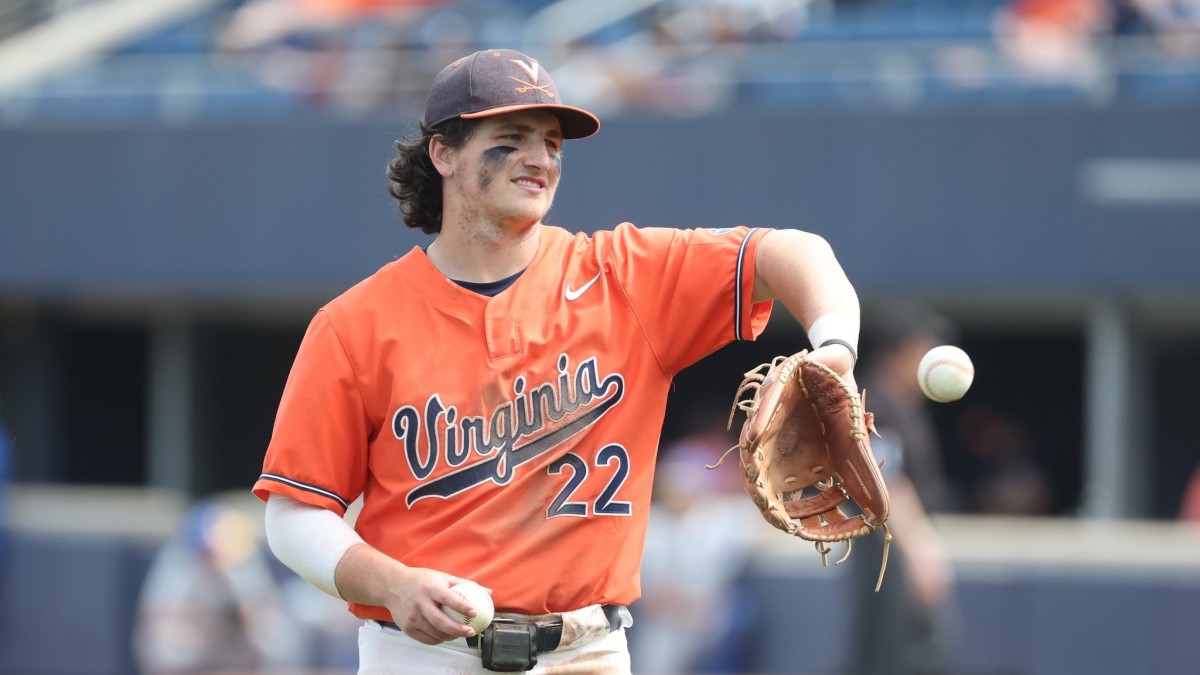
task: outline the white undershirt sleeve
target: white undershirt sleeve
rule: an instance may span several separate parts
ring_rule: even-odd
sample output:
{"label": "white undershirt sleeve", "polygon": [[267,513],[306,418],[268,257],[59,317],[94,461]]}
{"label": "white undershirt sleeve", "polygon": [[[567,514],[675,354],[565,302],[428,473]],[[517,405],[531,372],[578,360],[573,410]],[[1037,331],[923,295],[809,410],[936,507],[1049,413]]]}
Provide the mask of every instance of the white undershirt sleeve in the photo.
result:
{"label": "white undershirt sleeve", "polygon": [[344,519],[332,511],[277,494],[271,494],[266,505],[265,518],[265,532],[270,549],[279,560],[310,584],[335,597],[343,600],[335,584],[335,569],[347,549],[363,540]]}

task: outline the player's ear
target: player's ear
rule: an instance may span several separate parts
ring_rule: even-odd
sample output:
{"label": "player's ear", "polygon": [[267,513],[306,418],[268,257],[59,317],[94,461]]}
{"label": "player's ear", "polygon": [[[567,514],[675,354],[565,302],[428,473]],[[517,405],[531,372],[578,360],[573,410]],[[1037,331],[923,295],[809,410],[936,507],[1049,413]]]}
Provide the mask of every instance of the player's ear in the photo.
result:
{"label": "player's ear", "polygon": [[440,135],[435,135],[429,140],[428,149],[428,153],[435,168],[443,178],[450,178],[453,174],[453,158],[455,150],[444,143],[444,137]]}

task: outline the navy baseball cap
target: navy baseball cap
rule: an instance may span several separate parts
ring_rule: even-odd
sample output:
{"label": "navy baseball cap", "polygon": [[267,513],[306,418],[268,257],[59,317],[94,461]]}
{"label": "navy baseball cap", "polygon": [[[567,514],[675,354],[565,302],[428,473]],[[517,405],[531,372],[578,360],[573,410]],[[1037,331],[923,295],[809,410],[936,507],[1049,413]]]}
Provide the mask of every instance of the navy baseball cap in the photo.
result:
{"label": "navy baseball cap", "polygon": [[529,109],[544,109],[555,114],[560,120],[564,139],[576,139],[591,136],[599,130],[600,123],[597,117],[584,109],[563,104],[551,75],[534,59],[516,50],[494,49],[480,51],[457,60],[443,69],[435,78],[427,99],[424,119],[427,126],[433,127],[453,118],[473,119]]}

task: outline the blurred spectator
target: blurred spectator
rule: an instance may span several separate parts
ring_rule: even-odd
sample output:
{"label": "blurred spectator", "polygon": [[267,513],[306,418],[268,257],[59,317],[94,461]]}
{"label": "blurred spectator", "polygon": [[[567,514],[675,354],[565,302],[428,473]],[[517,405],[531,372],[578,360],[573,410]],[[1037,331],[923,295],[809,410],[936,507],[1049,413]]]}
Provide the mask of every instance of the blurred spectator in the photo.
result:
{"label": "blurred spectator", "polygon": [[865,393],[865,408],[873,413],[880,437],[871,440],[878,459],[884,462],[883,471],[891,497],[890,528],[895,538],[881,590],[874,592],[883,553],[883,537],[875,536],[858,540],[850,557],[854,603],[850,636],[870,636],[870,648],[863,649],[859,639],[848,652],[850,671],[856,675],[935,673],[947,673],[952,637],[949,613],[954,584],[953,571],[940,538],[929,519],[928,512],[948,509],[951,499],[943,472],[940,445],[928,401],[918,388],[917,367],[923,355],[936,345],[953,343],[953,328],[945,319],[924,308],[894,304],[863,315],[871,320],[863,329],[863,361],[856,377]]}
{"label": "blurred spectator", "polygon": [[[796,39],[802,31],[811,5],[816,4],[811,0],[709,0],[705,3],[699,3],[707,14],[707,21],[710,26],[711,41],[717,44],[731,44],[785,42]],[[689,5],[693,3],[677,3],[683,5]]]}
{"label": "blurred spectator", "polygon": [[754,642],[735,637],[749,626],[749,595],[739,592],[736,582],[745,570],[757,529],[749,525],[763,520],[743,491],[736,453],[718,468],[708,470],[738,439],[724,430],[727,415],[714,411],[700,427],[692,426],[693,432],[662,448],[655,479],[655,489],[642,568],[643,597],[632,607],[637,628],[629,634],[634,673],[743,672],[745,662],[737,647]]}
{"label": "blurred spectator", "polygon": [[[4,583],[7,576],[8,558],[8,547],[7,542],[9,526],[8,519],[8,486],[11,468],[10,462],[13,451],[13,441],[8,434],[4,425],[3,406],[0,404],[0,591],[8,584]],[[4,606],[5,597],[0,593],[0,607]],[[0,633],[6,628],[0,623]],[[0,613],[1,618],[5,613]]]}
{"label": "blurred spectator", "polygon": [[1180,513],[1180,518],[1185,521],[1196,523],[1200,523],[1200,466],[1198,466],[1193,473],[1186,489],[1182,503]]}
{"label": "blurred spectator", "polygon": [[[813,0],[673,0],[659,4],[639,18],[633,34],[592,49],[575,50],[554,72],[572,73],[558,79],[577,83],[570,98],[605,116],[632,108],[670,117],[692,117],[722,109],[734,102],[738,67],[731,53],[746,44],[790,42],[802,34]],[[713,50],[714,45],[728,50]],[[553,40],[554,34],[543,38]]]}
{"label": "blurred spectator", "polygon": [[1017,67],[1027,83],[1032,84],[1086,87],[1095,84],[1102,74],[1096,39],[1111,32],[1111,17],[1107,0],[1012,0],[997,15],[995,30],[998,45]]}
{"label": "blurred spectator", "polygon": [[257,69],[260,80],[272,89],[291,93],[311,107],[339,106],[360,112],[381,109],[419,81],[422,97],[427,86],[425,69],[444,62],[446,49],[457,55],[474,48],[475,30],[449,0],[251,0],[230,13],[214,38],[217,50],[227,52],[257,52],[263,54]]}
{"label": "blurred spectator", "polygon": [[297,34],[309,34],[341,29],[369,20],[402,18],[429,5],[443,4],[449,0],[249,0],[233,11],[218,38],[218,46],[227,49],[253,49],[273,44]]}
{"label": "blurred spectator", "polygon": [[1125,35],[1150,35],[1169,54],[1182,58],[1194,58],[1200,55],[1200,0],[1114,0],[1114,33]]}
{"label": "blurred spectator", "polygon": [[240,511],[215,499],[199,503],[187,513],[181,529],[157,554],[148,573],[139,600],[134,639],[135,657],[145,675],[169,675],[294,667],[300,665],[304,654],[295,623],[284,610],[284,601],[263,550],[262,536],[249,518]]}
{"label": "blurred spectator", "polygon": [[1020,515],[1042,515],[1050,512],[1052,501],[1049,481],[1043,468],[1035,461],[1039,454],[1030,431],[1016,419],[980,404],[969,404],[959,418],[957,440],[963,452],[962,462],[964,466],[963,510],[989,514]]}
{"label": "blurred spectator", "polygon": [[3,569],[6,552],[7,512],[7,500],[8,492],[7,488],[10,476],[10,464],[13,451],[13,441],[6,430],[4,421],[2,401],[0,401],[0,570]]}

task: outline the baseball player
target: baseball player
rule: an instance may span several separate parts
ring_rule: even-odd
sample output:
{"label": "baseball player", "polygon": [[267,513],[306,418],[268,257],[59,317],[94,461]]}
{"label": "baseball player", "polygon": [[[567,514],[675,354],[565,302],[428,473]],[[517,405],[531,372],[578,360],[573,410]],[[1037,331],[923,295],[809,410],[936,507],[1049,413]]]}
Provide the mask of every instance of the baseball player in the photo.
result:
{"label": "baseball player", "polygon": [[[857,295],[824,239],[798,230],[640,228],[628,222],[590,236],[544,224],[563,171],[563,143],[595,134],[601,125],[592,113],[564,104],[549,73],[532,57],[512,50],[487,50],[454,61],[433,80],[418,139],[401,142],[387,172],[406,224],[434,236],[428,246],[415,248],[319,309],[307,330],[283,393],[273,434],[254,494],[267,501],[266,528],[273,553],[311,584],[348,602],[350,612],[363,620],[359,638],[360,674],[462,673],[496,671],[631,673],[625,631],[633,622],[627,606],[639,597],[639,572],[661,425],[672,379],[680,370],[732,341],[754,339],[765,326],[776,297],[803,323],[820,359],[850,378],[860,326]],[[473,616],[472,607],[449,588],[468,579],[490,590],[498,617],[481,635],[450,618],[441,605]],[[352,529],[341,516],[359,496],[363,507]]]}

